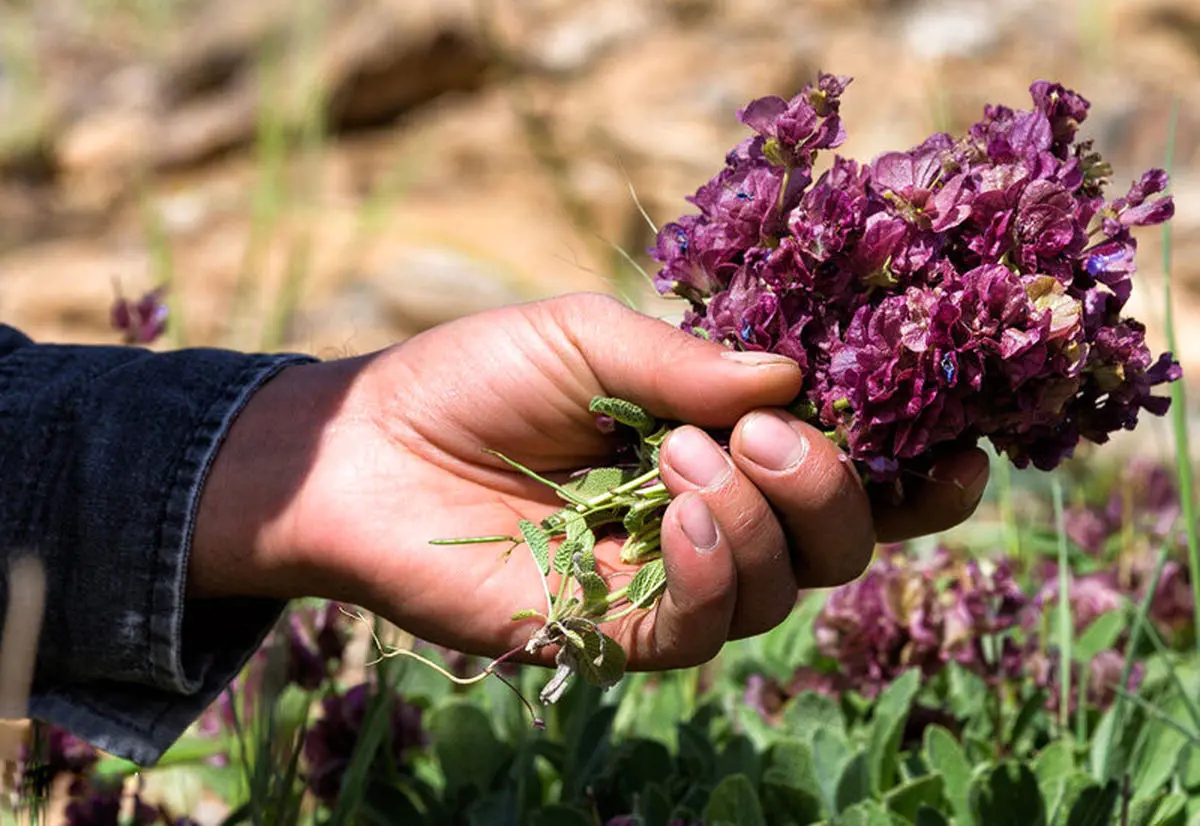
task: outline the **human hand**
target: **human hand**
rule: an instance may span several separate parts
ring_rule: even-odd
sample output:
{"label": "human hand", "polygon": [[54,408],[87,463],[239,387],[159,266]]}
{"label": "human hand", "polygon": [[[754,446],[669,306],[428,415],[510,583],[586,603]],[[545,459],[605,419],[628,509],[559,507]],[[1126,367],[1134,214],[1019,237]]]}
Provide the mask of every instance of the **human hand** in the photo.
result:
{"label": "human hand", "polygon": [[[513,613],[544,604],[542,577],[523,548],[503,560],[504,545],[431,546],[430,539],[513,533],[518,519],[538,521],[562,506],[548,488],[514,472],[484,449],[496,450],[549,477],[607,461],[610,445],[596,427],[587,403],[597,394],[628,398],[660,418],[689,423],[673,432],[661,450],[661,478],[673,496],[661,533],[668,588],[655,609],[626,616],[603,629],[627,650],[630,669],[682,667],[709,660],[726,640],[764,632],[787,617],[800,589],[840,584],[862,572],[876,540],[893,541],[950,527],[970,515],[987,485],[987,456],[974,448],[940,460],[928,481],[912,486],[904,506],[872,508],[852,466],[828,438],[779,409],[795,398],[802,377],[795,362],[767,354],[733,353],[597,295],[576,295],[464,317],[370,356],[288,368],[258,392],[235,422],[205,484],[188,572],[191,596],[251,595],[327,597],[362,605],[421,638],[471,653],[495,656],[522,645],[537,626],[511,621]],[[620,543],[609,539],[596,545],[597,569],[617,582],[631,570],[617,559]],[[733,434],[727,455],[699,428],[731,428]]]}

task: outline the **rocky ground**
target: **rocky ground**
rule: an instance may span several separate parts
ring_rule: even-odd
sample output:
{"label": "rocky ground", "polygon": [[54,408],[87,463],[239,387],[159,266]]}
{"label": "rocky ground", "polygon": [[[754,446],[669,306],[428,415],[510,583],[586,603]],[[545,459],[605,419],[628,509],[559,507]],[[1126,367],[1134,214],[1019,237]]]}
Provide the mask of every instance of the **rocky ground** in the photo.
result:
{"label": "rocky ground", "polygon": [[[1190,0],[354,0],[329,5],[318,0],[178,0],[164,5],[135,0],[0,0],[0,317],[48,340],[108,341],[107,315],[116,280],[131,294],[168,279],[176,302],[175,342],[300,349],[321,354],[366,351],[474,309],[580,289],[622,291],[652,313],[670,313],[675,307],[653,299],[614,247],[640,254],[651,236],[629,192],[661,223],[686,210],[682,197],[711,175],[742,131],[734,112],[753,96],[793,93],[819,69],[855,76],[842,110],[851,136],[842,151],[860,158],[915,143],[935,128],[958,129],[976,119],[986,101],[1025,105],[1033,78],[1057,79],[1094,101],[1087,130],[1115,166],[1114,189],[1162,161],[1173,100],[1178,99],[1174,270],[1187,366],[1200,366],[1200,8]],[[1143,287],[1135,311],[1154,323],[1160,300],[1159,234],[1143,238]]]}

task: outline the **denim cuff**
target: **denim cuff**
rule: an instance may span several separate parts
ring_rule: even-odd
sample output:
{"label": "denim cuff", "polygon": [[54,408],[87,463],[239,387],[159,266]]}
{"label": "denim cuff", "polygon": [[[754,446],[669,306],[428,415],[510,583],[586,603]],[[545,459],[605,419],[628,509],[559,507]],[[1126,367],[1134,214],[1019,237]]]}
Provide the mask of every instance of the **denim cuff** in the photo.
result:
{"label": "denim cuff", "polygon": [[[30,715],[65,727],[103,749],[143,765],[154,763],[241,669],[276,620],[285,604],[276,600],[222,599],[185,601],[187,563],[201,491],[214,458],[233,421],[256,390],[287,366],[316,361],[301,355],[249,355],[207,348],[156,354],[134,348],[37,345],[0,326],[0,558],[29,553],[41,559],[46,571],[46,608],[30,705]],[[0,610],[7,602],[7,581],[0,584]]]}

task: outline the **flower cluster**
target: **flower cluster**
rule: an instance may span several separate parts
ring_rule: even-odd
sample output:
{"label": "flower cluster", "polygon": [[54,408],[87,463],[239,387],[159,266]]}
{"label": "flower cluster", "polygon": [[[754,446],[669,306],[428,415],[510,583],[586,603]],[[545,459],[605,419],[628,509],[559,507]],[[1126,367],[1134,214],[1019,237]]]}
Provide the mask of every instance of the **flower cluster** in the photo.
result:
{"label": "flower cluster", "polygon": [[838,156],[814,182],[814,156],[845,140],[838,104],[849,79],[825,74],[790,101],[774,96],[753,101],[738,116],[754,133],[728,154],[724,168],[689,199],[700,211],[663,226],[651,254],[662,266],[653,280],[660,291],[689,301],[683,328],[736,349],[778,352],[798,361],[805,379],[795,410],[839,441],[873,481],[897,484],[905,470],[923,474],[922,459],[940,444],[988,438],[1020,467],[1054,468],[1083,439],[1104,443],[1114,431],[1135,427],[1140,409],[1161,415],[1170,401],[1150,391],[1181,374],[1171,355],[1151,356],[1141,323],[1120,315],[1131,291],[1136,243],[1130,229],[1165,222],[1174,212],[1164,172],[1149,170],[1122,197],[1107,202],[1103,193],[1109,168],[1076,133],[1090,106],[1085,99],[1055,83],[1032,84],[1033,109],[1022,111],[989,105],[982,119],[959,138],[940,132],[907,152],[889,152],[864,165]]}
{"label": "flower cluster", "polygon": [[[362,683],[340,694],[331,694],[322,701],[322,715],[307,734],[304,744],[304,752],[308,765],[308,787],[315,797],[327,803],[335,802],[340,792],[343,777],[355,750],[368,710],[376,689],[368,683]],[[391,699],[391,713],[389,743],[396,766],[404,766],[403,759],[409,750],[426,744],[427,738],[421,722],[422,709],[396,696]]]}
{"label": "flower cluster", "polygon": [[956,662],[994,681],[1011,676],[1020,669],[1021,651],[1007,632],[1020,626],[1030,600],[1014,579],[1009,565],[1002,560],[960,559],[942,548],[926,561],[914,560],[891,548],[861,578],[831,593],[813,629],[820,652],[838,661],[839,681],[870,696],[908,669],[918,668],[927,676],[937,673],[949,662]]}
{"label": "flower cluster", "polygon": [[1082,504],[1073,506],[1064,513],[1066,535],[1078,546],[1092,556],[1100,556],[1113,539],[1122,540],[1132,537],[1144,537],[1156,544],[1170,538],[1182,508],[1173,474],[1161,465],[1142,460],[1131,463],[1113,486],[1106,500],[1099,504]]}
{"label": "flower cluster", "polygon": [[[887,548],[863,577],[832,592],[813,625],[818,651],[837,667],[823,670],[807,665],[800,667],[786,686],[758,676],[747,681],[745,701],[769,719],[777,714],[789,697],[809,690],[833,696],[849,689],[872,697],[907,670],[915,668],[931,678],[954,662],[993,685],[1028,681],[1047,690],[1048,706],[1055,709],[1060,699],[1056,685],[1061,673],[1054,641],[1059,590],[1055,564],[1037,565],[1032,587],[1022,588],[1015,580],[1008,560],[966,558],[941,548],[925,560],[913,559],[894,546]],[[1116,568],[1069,576],[1068,592],[1075,635],[1080,635],[1104,614],[1125,610],[1144,597],[1153,573],[1140,563],[1124,577]],[[1187,568],[1170,560],[1158,584],[1148,616],[1166,638],[1191,626],[1193,614]],[[1112,648],[1098,652],[1085,669],[1074,665],[1072,705],[1078,701],[1079,684],[1086,684],[1086,702],[1102,709],[1112,702],[1124,663],[1128,635],[1123,633]],[[1130,689],[1140,682],[1142,673],[1139,665],[1131,673]]]}

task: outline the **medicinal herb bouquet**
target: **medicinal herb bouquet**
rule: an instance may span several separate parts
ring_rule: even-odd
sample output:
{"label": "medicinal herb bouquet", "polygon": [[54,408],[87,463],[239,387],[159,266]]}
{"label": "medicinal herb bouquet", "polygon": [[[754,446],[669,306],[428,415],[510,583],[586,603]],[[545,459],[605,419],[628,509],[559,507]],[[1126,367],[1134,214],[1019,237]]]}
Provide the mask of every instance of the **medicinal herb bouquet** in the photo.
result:
{"label": "medicinal herb bouquet", "polygon": [[[1019,467],[1055,468],[1082,439],[1103,444],[1113,432],[1135,427],[1140,411],[1165,414],[1170,400],[1151,391],[1182,374],[1171,354],[1151,355],[1142,323],[1121,314],[1131,292],[1137,243],[1130,229],[1160,223],[1174,215],[1164,170],[1149,170],[1115,201],[1104,196],[1111,168],[1076,131],[1088,112],[1089,101],[1058,84],[1040,81],[1031,85],[1032,109],[986,106],[983,118],[960,137],[938,132],[908,151],[884,153],[866,165],[838,156],[816,177],[817,155],[845,141],[838,105],[850,79],[824,74],[790,100],[769,96],[751,102],[738,117],[754,133],[729,152],[719,173],[688,199],[699,211],[662,226],[651,254],[661,267],[652,280],[660,293],[687,301],[683,329],[732,349],[784,354],[800,364],[804,385],[791,410],[840,445],[873,491],[899,502],[907,481],[924,478],[937,450],[987,439]],[[614,434],[614,466],[589,470],[561,486],[510,461],[510,465],[554,487],[567,505],[541,523],[523,522],[514,543],[526,543],[542,573],[562,575],[555,594],[547,588],[547,607],[520,614],[545,621],[526,646],[530,652],[556,645],[558,669],[541,698],[553,703],[575,672],[601,687],[613,684],[624,673],[624,651],[599,626],[631,611],[650,608],[666,586],[658,536],[669,496],[657,478],[658,448],[671,428],[628,401],[600,397],[591,403],[600,427]],[[597,572],[592,551],[598,531],[623,533],[622,561],[642,565],[626,586],[614,591]]]}

